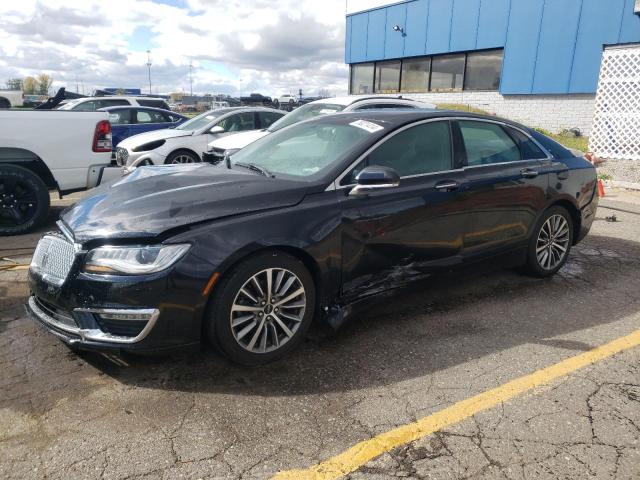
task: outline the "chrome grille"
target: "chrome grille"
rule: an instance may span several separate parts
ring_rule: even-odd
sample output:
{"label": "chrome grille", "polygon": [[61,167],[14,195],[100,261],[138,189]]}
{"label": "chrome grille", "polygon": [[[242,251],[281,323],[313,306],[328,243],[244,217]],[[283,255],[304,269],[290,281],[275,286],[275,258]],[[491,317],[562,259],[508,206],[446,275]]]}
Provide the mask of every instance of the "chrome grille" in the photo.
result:
{"label": "chrome grille", "polygon": [[52,235],[45,235],[39,242],[32,258],[31,267],[32,271],[41,275],[44,280],[58,286],[62,285],[66,279],[74,262],[76,250],[73,244],[59,237]]}
{"label": "chrome grille", "polygon": [[116,150],[116,163],[121,166],[125,166],[128,159],[129,154],[127,149],[121,147],[117,147]]}

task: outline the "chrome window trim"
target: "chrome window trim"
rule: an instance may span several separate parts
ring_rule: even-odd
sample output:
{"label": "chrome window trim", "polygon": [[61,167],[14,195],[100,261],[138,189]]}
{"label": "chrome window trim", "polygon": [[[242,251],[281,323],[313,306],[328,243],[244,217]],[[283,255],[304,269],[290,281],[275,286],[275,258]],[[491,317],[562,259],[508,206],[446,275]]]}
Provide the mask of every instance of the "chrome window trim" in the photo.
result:
{"label": "chrome window trim", "polygon": [[495,124],[512,128],[519,131],[532,141],[548,157],[539,159],[524,159],[516,161],[494,163],[485,165],[467,166],[457,169],[453,169],[401,177],[401,179],[415,178],[432,175],[437,175],[464,171],[469,168],[474,168],[485,167],[530,161],[551,161],[554,157],[533,137],[521,128],[498,120],[468,117],[439,117],[424,120],[407,125],[397,130],[390,135],[381,139],[363,153],[342,172],[324,191],[330,191],[351,188],[357,184],[340,185],[341,180],[360,162],[366,158],[372,151],[394,136],[411,127],[437,121],[445,121],[460,120],[475,121]]}
{"label": "chrome window trim", "polygon": [[30,296],[28,300],[28,306],[32,314],[36,316],[40,321],[68,333],[79,336],[81,340],[75,339],[70,339],[69,343],[75,343],[86,340],[100,342],[108,342],[122,344],[131,344],[136,343],[144,339],[148,335],[155,325],[159,316],[159,309],[102,309],[80,308],[74,309],[74,312],[97,313],[141,313],[151,315],[141,333],[135,337],[123,337],[106,333],[99,329],[84,329],[77,327],[71,327],[60,322],[46,313],[38,306],[34,296]]}

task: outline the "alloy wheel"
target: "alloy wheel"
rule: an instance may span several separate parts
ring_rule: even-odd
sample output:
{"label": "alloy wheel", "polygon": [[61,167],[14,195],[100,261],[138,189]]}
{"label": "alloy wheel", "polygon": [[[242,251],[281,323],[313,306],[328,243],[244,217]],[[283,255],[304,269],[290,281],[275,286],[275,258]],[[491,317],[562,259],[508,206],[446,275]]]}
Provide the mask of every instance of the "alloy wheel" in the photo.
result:
{"label": "alloy wheel", "polygon": [[37,211],[37,194],[29,183],[14,178],[0,178],[0,226],[9,227],[13,227],[23,225],[34,217]]}
{"label": "alloy wheel", "polygon": [[570,234],[568,221],[562,215],[554,214],[547,219],[540,230],[536,244],[536,255],[539,265],[546,270],[553,270],[563,261],[569,250]]}
{"label": "alloy wheel", "polygon": [[300,326],[304,317],[306,306],[306,296],[304,287],[298,276],[289,270],[278,268],[268,268],[257,273],[244,283],[237,293],[231,308],[230,319],[232,333],[237,343],[244,349],[253,353],[267,353],[278,349],[294,337]]}
{"label": "alloy wheel", "polygon": [[180,164],[191,163],[195,163],[194,159],[191,156],[187,155],[181,154],[172,159],[171,164]]}

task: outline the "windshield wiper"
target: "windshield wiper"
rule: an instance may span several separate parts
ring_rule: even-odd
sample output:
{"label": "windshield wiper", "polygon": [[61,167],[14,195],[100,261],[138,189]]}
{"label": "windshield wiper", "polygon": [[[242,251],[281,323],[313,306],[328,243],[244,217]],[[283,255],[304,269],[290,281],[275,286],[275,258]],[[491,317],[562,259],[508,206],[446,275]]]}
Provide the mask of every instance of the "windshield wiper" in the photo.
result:
{"label": "windshield wiper", "polygon": [[273,177],[273,176],[268,170],[263,167],[260,166],[253,163],[249,163],[237,162],[233,164],[259,173],[267,177]]}

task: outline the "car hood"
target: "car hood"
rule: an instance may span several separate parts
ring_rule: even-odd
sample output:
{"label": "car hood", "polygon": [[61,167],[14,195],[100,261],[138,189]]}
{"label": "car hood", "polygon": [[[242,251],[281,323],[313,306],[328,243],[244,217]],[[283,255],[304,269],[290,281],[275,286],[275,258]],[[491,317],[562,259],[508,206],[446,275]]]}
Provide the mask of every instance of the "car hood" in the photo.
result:
{"label": "car hood", "polygon": [[302,201],[308,187],[306,183],[276,178],[268,178],[250,171],[228,169],[207,164],[140,167],[127,176],[92,190],[89,195],[61,213],[61,220],[72,232],[76,242],[81,243],[97,239],[116,238],[141,238],[154,237],[171,229],[199,222],[264,210],[292,206]]}
{"label": "car hood", "polygon": [[143,133],[129,137],[122,142],[117,146],[125,148],[131,148],[157,140],[181,137],[189,136],[193,135],[193,131],[187,130],[185,131],[173,129],[162,129]]}
{"label": "car hood", "polygon": [[217,139],[209,143],[208,146],[209,151],[214,148],[227,150],[232,149],[240,149],[257,140],[269,134],[270,132],[266,130],[255,130],[251,131],[243,132]]}

